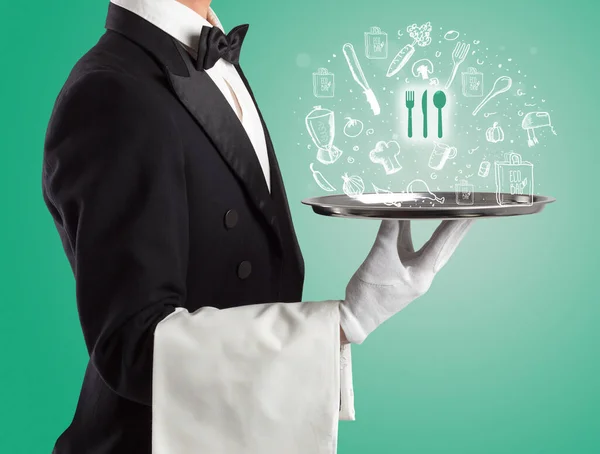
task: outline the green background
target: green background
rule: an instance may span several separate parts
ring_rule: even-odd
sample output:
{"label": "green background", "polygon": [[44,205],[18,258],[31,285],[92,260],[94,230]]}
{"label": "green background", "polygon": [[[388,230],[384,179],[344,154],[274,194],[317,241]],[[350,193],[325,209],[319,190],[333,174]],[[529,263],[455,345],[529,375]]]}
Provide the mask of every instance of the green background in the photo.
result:
{"label": "green background", "polygon": [[[252,24],[241,59],[275,141],[307,269],[304,300],[342,298],[345,285],[370,248],[378,222],[319,217],[298,202],[305,197],[320,194],[309,175],[306,148],[298,147],[300,129],[294,106],[314,67],[298,68],[297,56],[304,53],[317,60],[374,25],[394,32],[416,21],[462,30],[494,47],[510,49],[551,105],[558,136],[545,136],[548,144],[536,162],[536,187],[559,200],[537,216],[478,221],[427,294],[377,330],[363,345],[353,347],[357,421],[340,424],[339,449],[340,454],[367,453],[600,453],[600,351],[597,226],[595,177],[598,164],[597,135],[598,9],[591,0],[486,2],[469,0],[416,2],[336,0],[275,1],[215,0],[212,5],[227,29],[242,22]],[[102,35],[107,1],[1,2],[0,13],[2,72],[0,76],[2,177],[0,184],[3,197],[0,249],[0,277],[3,296],[0,308],[0,453],[16,454],[47,453],[72,418],[87,358],[75,308],[73,277],[41,195],[41,159],[45,129],[56,96],[73,64]],[[415,226],[417,241],[424,241],[436,224],[424,221]]]}

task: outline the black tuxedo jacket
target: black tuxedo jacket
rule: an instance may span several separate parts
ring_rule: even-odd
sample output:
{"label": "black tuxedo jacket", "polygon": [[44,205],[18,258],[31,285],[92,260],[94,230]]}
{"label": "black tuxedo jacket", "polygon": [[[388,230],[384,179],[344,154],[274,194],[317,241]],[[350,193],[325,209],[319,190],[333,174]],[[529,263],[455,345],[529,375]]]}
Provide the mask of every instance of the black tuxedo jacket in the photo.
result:
{"label": "black tuxedo jacket", "polygon": [[[225,308],[256,303],[301,301],[305,268],[293,228],[280,173],[270,137],[266,132],[273,190],[269,193],[258,159],[238,118],[207,73],[195,70],[192,59],[182,45],[149,22],[122,8],[110,3],[105,32],[96,45],[76,63],[56,101],[48,127],[43,159],[43,196],[57,228],[76,281],[77,308],[90,357],[74,419],[55,444],[54,454],[151,454],[151,410],[153,335],[156,324],[179,306],[192,312],[203,306]],[[240,67],[236,67],[250,91]]]}

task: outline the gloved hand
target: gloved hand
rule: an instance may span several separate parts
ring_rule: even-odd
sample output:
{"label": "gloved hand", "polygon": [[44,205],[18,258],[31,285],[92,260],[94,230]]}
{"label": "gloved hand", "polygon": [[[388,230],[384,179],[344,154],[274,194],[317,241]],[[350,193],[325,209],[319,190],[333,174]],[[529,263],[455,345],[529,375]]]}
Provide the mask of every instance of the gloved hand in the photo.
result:
{"label": "gloved hand", "polygon": [[475,220],[444,220],[426,244],[418,251],[414,251],[411,234],[410,221],[383,220],[374,244],[366,259],[348,283],[345,299],[340,305],[341,318],[340,323],[348,342],[359,344],[382,323],[422,295],[430,288],[435,275],[447,262]]}

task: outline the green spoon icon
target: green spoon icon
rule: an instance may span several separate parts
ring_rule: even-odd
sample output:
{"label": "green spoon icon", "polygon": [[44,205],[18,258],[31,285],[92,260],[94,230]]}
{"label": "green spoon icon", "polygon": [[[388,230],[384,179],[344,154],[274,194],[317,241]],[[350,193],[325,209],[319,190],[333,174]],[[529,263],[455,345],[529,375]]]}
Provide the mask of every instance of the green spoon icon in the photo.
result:
{"label": "green spoon icon", "polygon": [[438,109],[438,138],[441,138],[443,134],[442,121],[442,109],[446,104],[446,94],[442,91],[436,91],[433,97],[434,106]]}

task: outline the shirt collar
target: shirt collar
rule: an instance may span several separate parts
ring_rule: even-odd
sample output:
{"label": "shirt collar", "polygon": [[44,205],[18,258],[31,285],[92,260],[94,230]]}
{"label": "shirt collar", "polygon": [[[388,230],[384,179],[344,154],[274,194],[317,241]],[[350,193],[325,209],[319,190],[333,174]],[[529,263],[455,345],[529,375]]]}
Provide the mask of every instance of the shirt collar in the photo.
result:
{"label": "shirt collar", "polygon": [[110,0],[110,2],[130,11],[151,23],[176,39],[184,45],[196,52],[198,48],[198,43],[201,30],[203,26],[211,27],[215,26],[224,31],[221,23],[213,10],[209,8],[207,19],[204,18],[190,8],[175,0]]}

